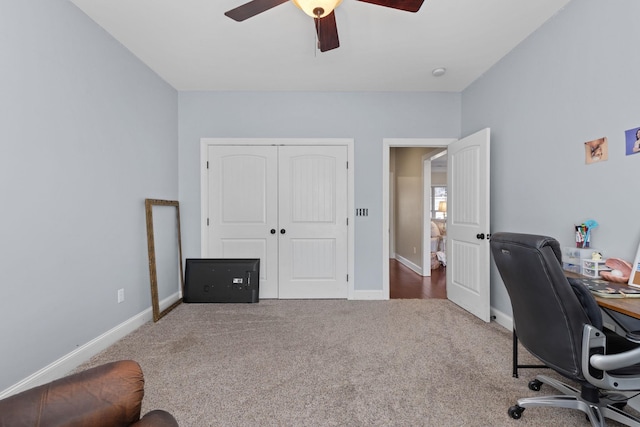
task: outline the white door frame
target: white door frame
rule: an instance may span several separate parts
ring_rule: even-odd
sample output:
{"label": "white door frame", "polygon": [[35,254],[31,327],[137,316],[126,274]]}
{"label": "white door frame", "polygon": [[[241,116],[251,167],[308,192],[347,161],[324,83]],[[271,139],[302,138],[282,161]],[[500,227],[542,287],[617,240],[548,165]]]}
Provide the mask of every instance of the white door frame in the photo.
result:
{"label": "white door frame", "polygon": [[[200,184],[201,194],[200,198],[201,212],[201,257],[207,257],[207,205],[208,190],[207,171],[208,145],[269,145],[274,146],[287,145],[346,146],[348,166],[347,175],[347,198],[348,240],[347,244],[348,270],[348,299],[355,299],[355,247],[354,240],[355,236],[354,227],[355,223],[354,178],[355,161],[354,156],[354,140],[350,138],[200,138],[200,163],[201,175]],[[388,175],[388,164],[387,166],[387,177]]]}
{"label": "white door frame", "polygon": [[382,186],[382,284],[381,299],[390,299],[389,278],[389,235],[390,231],[389,210],[389,184],[390,162],[390,151],[391,147],[446,147],[451,143],[458,140],[455,138],[383,138],[382,151],[382,175],[383,179]]}
{"label": "white door frame", "polygon": [[[395,227],[390,226],[389,231],[389,256],[395,258]],[[390,185],[389,194],[389,206],[395,206],[395,198],[396,198],[394,185]],[[394,209],[389,209],[389,219],[390,225],[395,223],[395,213]],[[389,177],[389,183],[391,184],[395,182],[395,172],[390,172]]]}
{"label": "white door frame", "polygon": [[433,237],[431,234],[431,213],[434,207],[431,206],[432,186],[431,174],[434,173],[430,162],[448,154],[446,149],[434,154],[426,154],[422,156],[423,166],[423,231],[422,276],[431,276],[431,251],[426,249],[431,247],[431,238]]}
{"label": "white door frame", "polygon": [[431,175],[432,171],[431,166],[431,156],[427,154],[422,156],[422,173],[423,183],[422,194],[423,198],[422,233],[422,264],[421,269],[423,277],[430,277],[431,275],[430,259],[431,237],[431,231],[430,222],[432,206],[431,205]]}

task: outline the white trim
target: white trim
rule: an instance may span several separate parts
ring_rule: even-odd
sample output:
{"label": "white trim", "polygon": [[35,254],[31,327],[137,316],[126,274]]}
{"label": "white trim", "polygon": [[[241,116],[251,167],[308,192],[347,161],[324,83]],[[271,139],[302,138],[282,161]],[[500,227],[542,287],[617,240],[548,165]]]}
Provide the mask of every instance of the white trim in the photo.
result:
{"label": "white trim", "polygon": [[207,200],[208,180],[207,168],[208,156],[208,147],[210,144],[205,143],[201,138],[200,155],[200,168],[201,172],[200,177],[200,184],[201,194],[200,198],[201,214],[201,253],[200,251],[201,257],[207,257],[208,248],[207,247],[208,241],[206,237],[208,205],[203,201]]}
{"label": "white trim", "polygon": [[422,267],[401,256],[396,254],[395,259],[399,262],[412,270],[418,274],[422,276]]}
{"label": "white trim", "polygon": [[431,179],[432,170],[431,155],[427,154],[422,156],[422,232],[422,263],[421,268],[423,277],[431,277],[431,225],[430,227],[432,207],[431,202],[432,198]]}
{"label": "white trim", "polygon": [[[55,380],[64,376],[83,363],[87,361],[92,357],[115,343],[140,327],[152,320],[152,309],[148,308],[108,331],[77,348],[71,352],[27,377],[10,387],[0,392],[0,400],[29,389],[49,382]],[[167,306],[180,296],[176,293],[160,302],[161,307]]]}
{"label": "white trim", "polygon": [[387,294],[386,296],[382,290],[355,290],[353,296],[352,300],[388,300],[389,298]]}
{"label": "white trim", "polygon": [[491,308],[490,313],[495,322],[504,327],[511,332],[513,329],[513,318],[510,316],[498,310]]}
{"label": "white trim", "polygon": [[384,138],[382,146],[382,175],[383,179],[382,186],[382,280],[383,287],[382,292],[386,297],[383,299],[389,299],[389,235],[390,231],[389,210],[389,197],[390,147],[446,147],[458,139],[452,138]]}
{"label": "white trim", "polygon": [[[395,185],[392,184],[395,183],[395,172],[390,172],[389,179],[390,186],[389,191],[389,206],[393,206],[394,208],[389,210],[389,220],[390,224],[395,224],[395,207],[396,202]],[[396,253],[395,240],[395,227],[390,227],[389,232],[389,257],[395,259]]]}
{"label": "white trim", "polygon": [[81,364],[135,330],[152,319],[151,307],[81,346],[0,393],[0,399],[4,398],[31,388],[57,379],[67,374]]}
{"label": "white trim", "polygon": [[355,207],[355,166],[354,143],[354,139],[347,139],[348,164],[349,166],[347,172],[348,185],[347,192],[347,216],[349,225],[348,230],[348,245],[347,249],[348,263],[348,300],[358,299],[355,294]]}
{"label": "white trim", "polygon": [[159,307],[161,312],[182,298],[182,290],[177,290],[179,291],[175,293],[171,295],[170,295],[159,302]]}
{"label": "white trim", "polygon": [[275,146],[292,145],[343,146],[347,146],[348,164],[347,176],[348,180],[347,198],[348,242],[347,251],[348,263],[347,267],[348,281],[348,293],[347,300],[360,299],[355,289],[356,280],[355,273],[355,174],[354,138],[201,138],[200,142],[201,192],[200,200],[201,210],[201,257],[207,257],[207,219],[208,209],[206,201],[208,196],[207,165],[208,147],[214,145],[271,145]]}
{"label": "white trim", "polygon": [[201,145],[207,146],[210,145],[246,145],[250,146],[255,145],[271,145],[275,146],[290,145],[317,145],[321,146],[336,145],[344,145],[353,144],[353,138],[201,138]]}

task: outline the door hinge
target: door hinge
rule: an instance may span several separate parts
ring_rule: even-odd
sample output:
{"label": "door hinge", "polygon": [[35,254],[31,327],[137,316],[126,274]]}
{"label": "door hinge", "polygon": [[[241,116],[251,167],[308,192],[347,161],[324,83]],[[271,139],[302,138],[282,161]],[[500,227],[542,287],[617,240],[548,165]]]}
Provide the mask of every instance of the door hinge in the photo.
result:
{"label": "door hinge", "polygon": [[349,281],[349,276],[347,273],[346,280],[348,283]]}
{"label": "door hinge", "polygon": [[207,226],[209,226],[209,218],[207,218]]}
{"label": "door hinge", "polygon": [[346,169],[349,169],[349,163],[347,160],[346,165]]}
{"label": "door hinge", "polygon": [[206,168],[209,169],[209,161],[207,161],[206,164]]}
{"label": "door hinge", "polygon": [[349,223],[349,219],[347,216],[346,220],[346,224],[348,227]]}

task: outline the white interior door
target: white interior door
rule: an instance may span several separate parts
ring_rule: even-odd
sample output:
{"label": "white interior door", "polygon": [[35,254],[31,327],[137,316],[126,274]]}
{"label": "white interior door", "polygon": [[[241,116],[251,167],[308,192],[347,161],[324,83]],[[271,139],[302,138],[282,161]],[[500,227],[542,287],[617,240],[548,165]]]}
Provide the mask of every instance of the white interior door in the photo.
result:
{"label": "white interior door", "polygon": [[489,187],[490,165],[490,129],[485,129],[451,144],[448,149],[448,170],[447,241],[447,295],[450,300],[486,322],[490,321],[490,250],[488,237],[490,232],[490,191]]}
{"label": "white interior door", "polygon": [[279,171],[279,221],[280,227],[279,260],[279,298],[348,298],[347,271],[347,148],[342,146],[311,147],[299,146],[281,146],[279,153],[280,166]]}
{"label": "white interior door", "polygon": [[207,256],[213,258],[260,258],[260,298],[348,298],[348,231],[347,224],[348,210],[347,146],[239,146],[217,145],[208,147],[208,211]]}
{"label": "white interior door", "polygon": [[208,201],[209,220],[207,253],[209,258],[260,258],[260,298],[278,298],[278,236],[276,232],[278,225],[277,185],[278,181],[278,164],[276,147],[268,146],[220,146],[208,147],[208,187],[209,192]]}

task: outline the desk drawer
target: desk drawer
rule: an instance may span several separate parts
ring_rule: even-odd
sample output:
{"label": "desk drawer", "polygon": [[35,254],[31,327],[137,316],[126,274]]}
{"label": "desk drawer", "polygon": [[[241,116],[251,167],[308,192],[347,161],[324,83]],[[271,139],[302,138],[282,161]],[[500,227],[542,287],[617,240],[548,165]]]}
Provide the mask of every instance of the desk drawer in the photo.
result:
{"label": "desk drawer", "polygon": [[582,272],[583,275],[589,277],[594,278],[598,278],[600,277],[599,273],[597,269],[594,269],[584,268]]}
{"label": "desk drawer", "polygon": [[563,262],[563,269],[566,271],[578,274],[581,274],[581,267],[579,264],[575,264]]}

